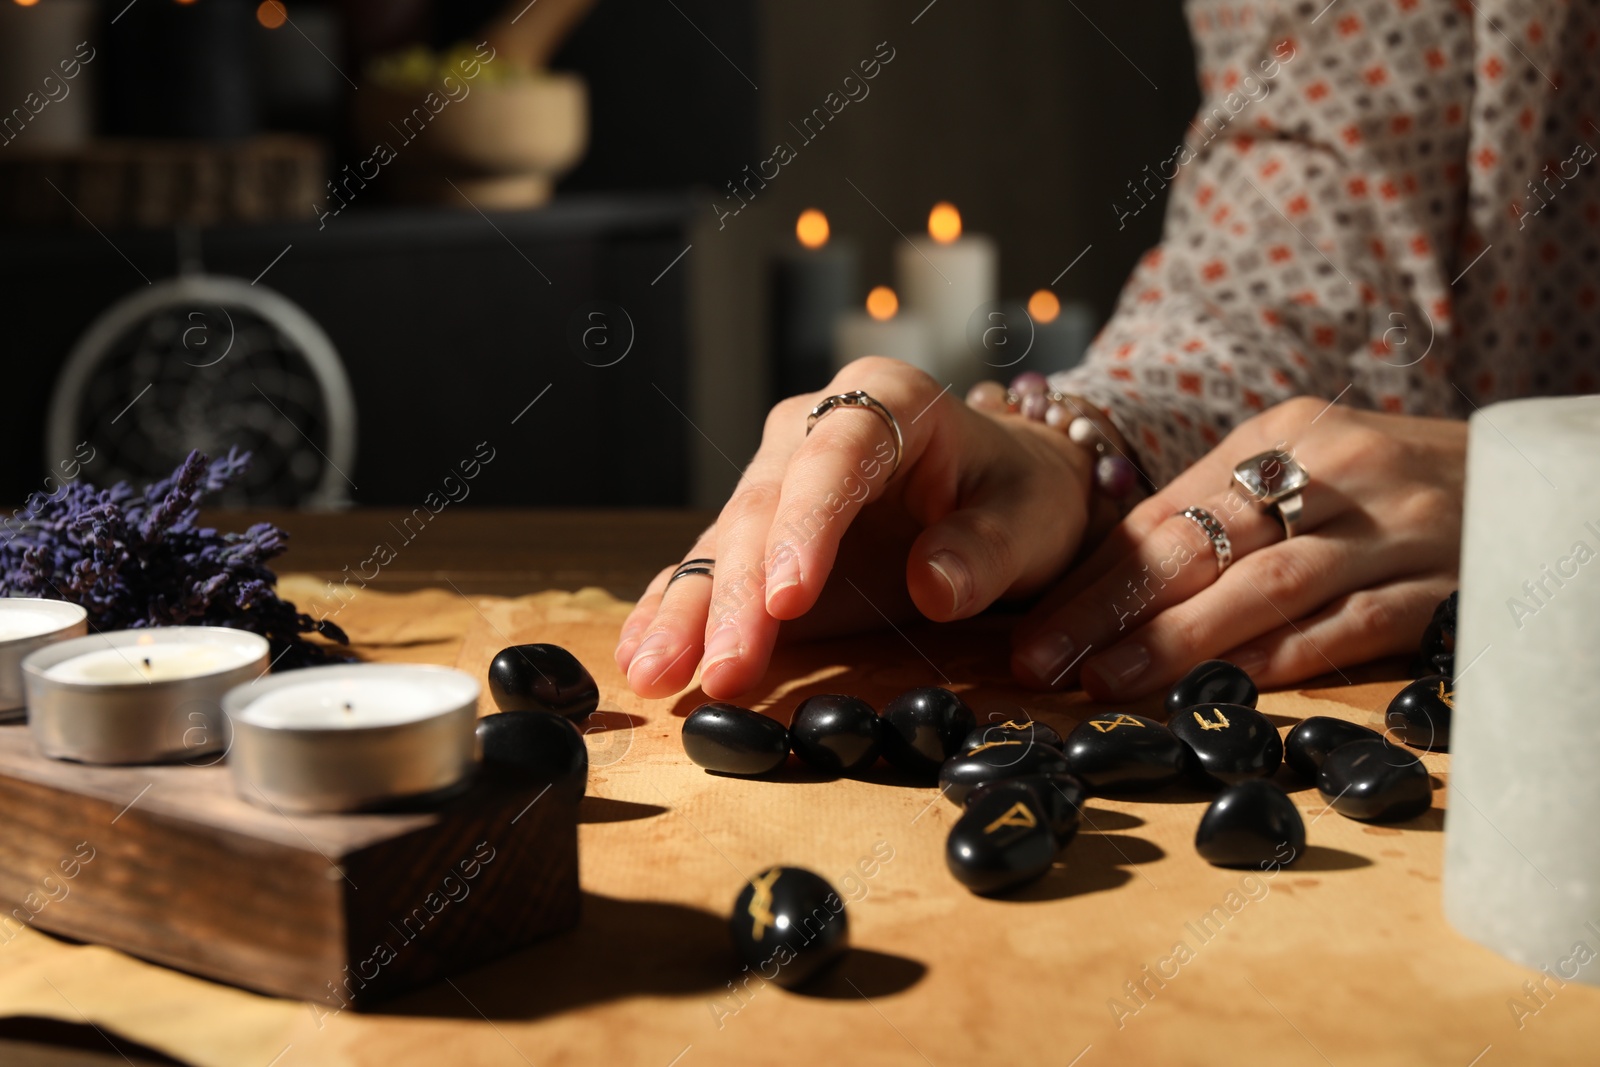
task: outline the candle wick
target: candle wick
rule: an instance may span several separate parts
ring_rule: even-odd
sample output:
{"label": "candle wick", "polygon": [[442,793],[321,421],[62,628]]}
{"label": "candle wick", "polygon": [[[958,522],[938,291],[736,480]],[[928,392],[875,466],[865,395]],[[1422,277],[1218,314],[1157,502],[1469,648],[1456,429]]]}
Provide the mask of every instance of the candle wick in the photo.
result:
{"label": "candle wick", "polygon": [[152,668],[151,660],[147,657],[142,659],[143,666],[148,670]]}
{"label": "candle wick", "polygon": [[353,705],[349,702],[345,702],[343,705],[343,709],[348,712],[353,712]]}

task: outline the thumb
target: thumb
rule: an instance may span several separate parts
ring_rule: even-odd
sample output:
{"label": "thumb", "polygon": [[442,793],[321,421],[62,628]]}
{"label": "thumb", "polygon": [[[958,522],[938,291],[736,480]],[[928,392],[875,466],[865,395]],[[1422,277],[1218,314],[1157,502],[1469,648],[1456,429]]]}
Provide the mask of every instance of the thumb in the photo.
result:
{"label": "thumb", "polygon": [[[1004,595],[1039,586],[1066,564],[1072,541],[1069,526],[1071,509],[1035,490],[1039,487],[1013,484],[947,514],[922,532],[912,545],[907,564],[906,584],[916,608],[933,621],[948,621],[976,615]],[[1041,507],[1041,496],[1050,502]]]}

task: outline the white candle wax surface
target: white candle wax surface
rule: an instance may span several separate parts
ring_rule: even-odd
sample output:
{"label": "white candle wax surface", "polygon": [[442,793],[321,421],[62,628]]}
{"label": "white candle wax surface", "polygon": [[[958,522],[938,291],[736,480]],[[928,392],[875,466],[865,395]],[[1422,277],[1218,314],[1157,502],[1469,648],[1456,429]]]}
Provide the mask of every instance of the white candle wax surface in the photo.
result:
{"label": "white candle wax surface", "polygon": [[926,324],[919,316],[908,313],[900,313],[886,320],[879,320],[864,312],[856,312],[840,317],[834,325],[834,369],[838,370],[854,360],[869,355],[883,356],[904,361],[932,373],[937,369]]}
{"label": "white candle wax surface", "polygon": [[285,685],[266,692],[245,704],[235,718],[256,726],[289,729],[344,730],[392,726],[418,722],[450,713],[476,700],[476,688],[450,676],[418,671],[405,676],[314,678],[299,684]]}
{"label": "white candle wax surface", "polygon": [[136,644],[100,649],[65,660],[46,669],[43,676],[50,681],[95,685],[137,684],[197,678],[233,669],[245,665],[261,654],[259,648],[207,642],[153,641],[147,644]]}
{"label": "white candle wax surface", "polygon": [[[47,608],[29,603],[21,603],[0,599],[0,642],[37,637],[70,627],[83,618],[82,612],[66,611],[54,611]],[[63,603],[62,608],[73,607]]]}
{"label": "white candle wax surface", "polygon": [[896,277],[903,307],[927,320],[935,367],[927,369],[942,381],[953,382],[958,396],[974,381],[997,376],[968,342],[968,324],[974,313],[998,300],[998,255],[995,243],[984,235],[964,235],[944,244],[926,237],[912,237],[909,245],[903,242],[896,249]]}

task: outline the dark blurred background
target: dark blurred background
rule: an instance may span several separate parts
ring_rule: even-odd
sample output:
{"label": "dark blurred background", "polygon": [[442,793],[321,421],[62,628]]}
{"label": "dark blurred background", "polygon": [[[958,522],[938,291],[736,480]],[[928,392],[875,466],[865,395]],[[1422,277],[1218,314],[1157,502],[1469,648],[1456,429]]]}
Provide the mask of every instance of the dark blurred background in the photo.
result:
{"label": "dark blurred background", "polygon": [[[763,4],[723,0],[424,2],[268,0],[0,0],[0,292],[8,416],[0,422],[0,500],[19,504],[50,477],[149,478],[167,472],[191,449],[251,448],[257,461],[232,503],[330,508],[364,504],[412,507],[485,447],[495,459],[470,486],[475,504],[538,506],[714,506],[757,444],[763,411],[781,393],[824,385],[838,321],[879,284],[902,288],[896,258],[939,200],[957,205],[967,235],[997,250],[997,298],[1017,304],[1046,289],[1087,329],[1104,319],[1133,261],[1159,237],[1160,203],[1119,220],[1145,167],[1172,154],[1198,99],[1179,7],[1042,0]],[[822,250],[801,249],[794,226],[807,207],[826,213],[831,236]],[[1082,346],[1071,338],[991,377],[1057,366]],[[793,157],[769,164],[781,142]]]}

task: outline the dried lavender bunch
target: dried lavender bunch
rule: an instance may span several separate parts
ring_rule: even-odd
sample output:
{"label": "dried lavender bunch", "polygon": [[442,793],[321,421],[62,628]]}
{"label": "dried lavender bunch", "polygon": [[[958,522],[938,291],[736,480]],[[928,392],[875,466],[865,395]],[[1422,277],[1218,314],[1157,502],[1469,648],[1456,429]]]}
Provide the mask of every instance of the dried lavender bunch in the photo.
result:
{"label": "dried lavender bunch", "polygon": [[196,450],[172,474],[137,493],[124,481],[102,491],[84,481],[74,482],[53,495],[36,494],[0,529],[0,595],[62,599],[85,607],[93,630],[109,630],[183,624],[228,626],[255,632],[270,640],[276,670],[351,659],[343,650],[305,640],[303,634],[316,633],[344,645],[349,639],[336,624],[312,619],[275,594],[276,575],[264,564],[286,548],[286,534],[269,523],[257,523],[241,534],[196,526],[200,500],[225,487],[248,467],[250,454],[233,449],[215,462]]}

